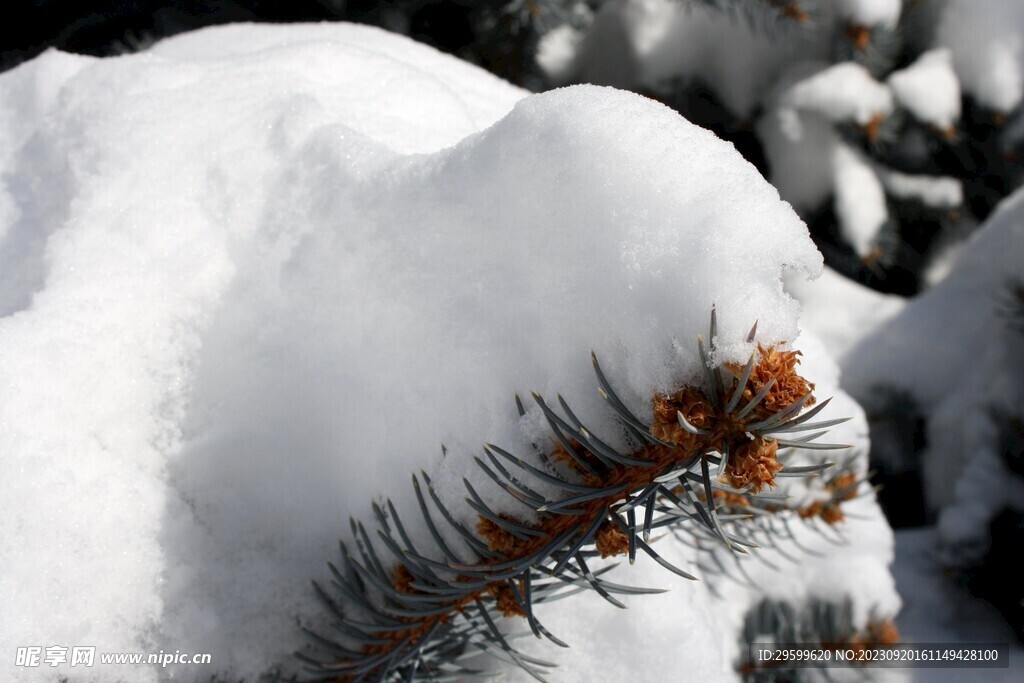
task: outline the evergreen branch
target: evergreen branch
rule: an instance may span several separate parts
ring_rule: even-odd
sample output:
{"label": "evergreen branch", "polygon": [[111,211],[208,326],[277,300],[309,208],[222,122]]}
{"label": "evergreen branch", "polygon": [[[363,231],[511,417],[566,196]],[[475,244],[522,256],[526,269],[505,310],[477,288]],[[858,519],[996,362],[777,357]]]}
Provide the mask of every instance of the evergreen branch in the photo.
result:
{"label": "evergreen branch", "polygon": [[[391,501],[372,507],[377,521],[376,536],[387,556],[379,556],[363,523],[351,520],[354,552],[342,541],[342,571],[329,564],[334,579],[329,590],[314,584],[314,592],[335,620],[332,637],[307,632],[319,658],[300,654],[309,671],[320,679],[347,681],[370,680],[441,680],[478,674],[459,663],[480,650],[521,668],[540,681],[554,664],[519,652],[496,625],[495,616],[524,617],[531,635],[567,646],[538,621],[533,606],[589,589],[617,607],[626,607],[614,595],[658,592],[607,582],[587,561],[625,554],[631,564],[638,550],[681,577],[697,578],[666,560],[652,546],[651,531],[664,527],[676,533],[686,528],[698,546],[712,540],[743,556],[760,546],[759,537],[790,531],[787,516],[807,522],[820,518],[831,525],[843,518],[838,505],[854,496],[859,485],[846,468],[827,482],[832,499],[800,508],[763,489],[776,485],[776,476],[820,476],[831,464],[785,468],[778,458],[780,448],[837,449],[846,446],[816,442],[836,420],[810,423],[828,401],[814,408],[813,385],[795,372],[799,352],[758,345],[745,366],[712,366],[718,340],[716,312],[712,309],[708,348],[700,336],[697,345],[705,372],[705,385],[653,397],[653,419],[648,425],[625,406],[592,353],[592,363],[601,394],[634,447],[628,453],[614,447],[581,422],[564,398],[558,397],[559,412],[536,393],[533,397],[551,429],[553,448],[536,448],[541,466],[490,443],[474,463],[510,497],[531,510],[521,518],[499,512],[464,478],[467,505],[479,516],[474,530],[466,529],[444,505],[425,473],[413,478],[414,492],[431,547],[417,548]],[[465,540],[465,545],[455,549],[445,538]],[[781,529],[765,524],[764,518],[781,522]],[[518,413],[525,412],[517,396]]]}

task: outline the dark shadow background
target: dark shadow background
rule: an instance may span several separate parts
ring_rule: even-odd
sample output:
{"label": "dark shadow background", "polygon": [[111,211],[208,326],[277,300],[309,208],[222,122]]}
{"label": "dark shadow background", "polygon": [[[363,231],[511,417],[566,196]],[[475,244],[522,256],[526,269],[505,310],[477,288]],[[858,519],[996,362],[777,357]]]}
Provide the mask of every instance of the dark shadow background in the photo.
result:
{"label": "dark shadow background", "polygon": [[0,69],[7,69],[31,58],[50,47],[69,52],[99,56],[115,55],[141,48],[160,38],[210,25],[240,22],[265,22],[276,23],[330,21],[347,21],[377,25],[410,36],[448,52],[459,53],[471,47],[477,37],[472,26],[475,14],[501,7],[504,2],[461,0],[393,0],[382,2],[367,0],[14,0],[6,6],[8,19],[0,30]]}

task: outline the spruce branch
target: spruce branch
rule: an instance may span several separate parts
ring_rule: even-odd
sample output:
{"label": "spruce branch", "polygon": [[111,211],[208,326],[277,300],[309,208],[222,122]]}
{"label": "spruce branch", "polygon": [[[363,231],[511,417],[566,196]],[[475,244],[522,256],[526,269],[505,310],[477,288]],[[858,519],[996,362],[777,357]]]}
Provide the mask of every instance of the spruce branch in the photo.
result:
{"label": "spruce branch", "polygon": [[[691,580],[697,577],[665,560],[655,549],[654,530],[687,531],[700,543],[713,542],[743,556],[761,546],[757,539],[782,533],[763,519],[773,519],[793,537],[789,524],[821,519],[830,525],[842,520],[839,504],[854,497],[860,485],[847,468],[828,480],[829,499],[802,508],[770,490],[778,477],[823,475],[833,463],[787,468],[779,458],[788,449],[836,451],[848,446],[817,441],[840,420],[814,420],[829,401],[815,405],[812,385],[795,371],[800,352],[758,345],[745,364],[713,364],[718,338],[716,313],[712,310],[708,344],[699,336],[696,345],[705,375],[702,386],[687,386],[670,395],[653,396],[653,419],[648,425],[625,405],[592,353],[598,392],[612,411],[630,449],[616,448],[583,423],[561,395],[552,404],[537,393],[532,396],[550,430],[553,446],[525,459],[494,444],[486,444],[473,463],[525,510],[521,517],[499,512],[464,478],[467,505],[478,515],[475,528],[466,528],[445,505],[425,472],[412,476],[413,490],[429,540],[413,539],[391,501],[372,506],[376,523],[371,533],[363,523],[351,519],[352,544],[341,543],[341,567],[329,564],[333,580],[327,588],[314,583],[314,592],[333,618],[334,634],[307,633],[318,655],[297,654],[316,678],[330,680],[444,680],[482,675],[468,661],[483,651],[542,680],[555,664],[520,652],[497,625],[496,616],[524,618],[531,635],[568,647],[537,620],[535,606],[590,589],[619,609],[626,606],[615,596],[658,593],[659,589],[620,585],[603,577],[611,567],[590,568],[594,559],[625,555],[631,565],[640,552],[675,574]],[[517,411],[526,414],[521,399],[516,398]],[[756,324],[746,340],[755,343]]]}

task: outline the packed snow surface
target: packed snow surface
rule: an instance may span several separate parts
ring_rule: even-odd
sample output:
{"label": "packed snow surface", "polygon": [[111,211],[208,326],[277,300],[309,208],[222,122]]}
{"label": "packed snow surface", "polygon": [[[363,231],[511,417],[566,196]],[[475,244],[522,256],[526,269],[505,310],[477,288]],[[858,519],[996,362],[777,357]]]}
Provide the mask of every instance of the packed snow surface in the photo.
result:
{"label": "packed snow surface", "polygon": [[[649,396],[699,375],[695,341],[715,304],[720,314],[720,360],[746,359],[745,333],[756,319],[762,343],[796,339],[798,304],[782,291],[781,273],[818,274],[821,259],[792,209],[732,147],[650,100],[610,89],[577,87],[530,97],[484,73],[404,39],[368,27],[324,25],[223,27],[174,38],[138,55],[102,60],[50,52],[0,76],[0,397],[0,495],[6,504],[0,535],[0,652],[24,645],[96,645],[99,652],[175,650],[212,653],[212,667],[173,672],[183,677],[255,677],[304,643],[295,622],[314,623],[319,614],[307,580],[322,577],[351,515],[366,516],[372,495],[389,495],[409,513],[409,473],[427,467],[446,500],[462,515],[462,475],[493,495],[468,463],[486,440],[523,452],[540,430],[536,408],[518,421],[512,395],[563,393],[584,423],[608,424],[589,365],[592,348],[632,409],[649,414]],[[125,667],[87,672],[98,679],[154,680],[175,670]],[[53,679],[70,671],[47,667],[5,673],[20,680]]]}
{"label": "packed snow surface", "polygon": [[[793,66],[830,59],[834,48],[834,33],[844,31],[849,25],[894,29],[902,11],[901,0],[842,0],[814,4],[808,17],[788,13],[789,5],[755,2],[731,2],[713,3],[670,0],[618,0],[603,3],[583,39],[567,40],[571,33],[563,30],[545,39],[540,64],[556,82],[580,81],[608,83],[668,93],[692,84],[712,91],[726,108],[742,120],[749,119],[772,93],[773,84]],[[832,90],[840,88],[846,110],[860,97],[876,114],[885,91],[858,74],[843,73],[827,85]]]}
{"label": "packed snow surface", "polygon": [[819,113],[834,123],[853,123],[864,126],[876,119],[888,115],[894,109],[894,98],[890,89],[873,78],[867,68],[852,62],[843,62],[825,68],[793,85],[782,97],[782,104],[795,109]]}
{"label": "packed snow surface", "polygon": [[861,258],[868,257],[876,247],[879,234],[888,220],[885,192],[881,181],[863,154],[847,145],[838,144],[833,157],[835,185],[835,210],[841,234]]}
{"label": "packed snow surface", "polygon": [[838,4],[841,15],[852,24],[870,27],[880,26],[893,29],[897,23],[903,8],[902,0],[839,0]]}
{"label": "packed snow surface", "polygon": [[564,24],[545,33],[539,41],[535,58],[537,63],[544,72],[552,81],[560,83],[569,81],[572,75],[573,64],[583,36],[580,31],[568,24]]}
{"label": "packed snow surface", "polygon": [[[541,67],[557,82],[594,82],[646,89],[695,84],[712,89],[728,109],[740,117],[749,117],[767,94],[777,76],[797,59],[823,57],[828,54],[829,38],[827,31],[805,32],[783,20],[771,30],[752,30],[748,22],[739,19],[735,13],[698,3],[669,0],[616,0],[602,3],[582,40],[567,40],[571,33],[561,32],[543,41]],[[568,51],[574,52],[571,62],[565,58]]]}
{"label": "packed snow surface", "polygon": [[947,49],[936,49],[924,53],[907,68],[893,72],[887,81],[900,105],[911,113],[917,120],[943,131],[951,131],[961,114],[961,96],[960,85],[953,68],[951,51]]}
{"label": "packed snow surface", "polygon": [[780,36],[765,30],[751,30],[748,23],[729,13],[702,3],[682,3],[671,0],[642,0],[629,3],[624,11],[625,22],[636,45],[642,84],[649,87],[667,86],[676,81],[699,84],[715,91],[727,108],[741,118],[749,116],[783,70],[796,59],[825,54],[825,36],[820,33],[804,33],[791,26]]}
{"label": "packed snow surface", "polygon": [[896,103],[891,88],[873,78],[862,66],[847,61],[830,67],[812,61],[796,65],[783,75],[769,100],[766,111],[757,124],[757,133],[762,140],[771,171],[771,179],[784,198],[800,211],[813,212],[833,194],[843,233],[862,257],[869,252],[873,241],[887,218],[884,191],[875,172],[859,154],[841,141],[834,124],[873,126],[892,113]]}
{"label": "packed snow surface", "polygon": [[916,201],[928,207],[951,209],[962,205],[964,201],[963,182],[954,177],[908,174],[889,169],[876,168],[886,191],[892,196],[900,199]]}
{"label": "packed snow surface", "polygon": [[779,190],[781,195],[799,211],[813,211],[820,207],[834,193],[836,151],[841,142],[831,123],[822,116],[814,113],[802,113],[776,102],[757,124],[757,131],[763,142],[770,169],[770,180]]}

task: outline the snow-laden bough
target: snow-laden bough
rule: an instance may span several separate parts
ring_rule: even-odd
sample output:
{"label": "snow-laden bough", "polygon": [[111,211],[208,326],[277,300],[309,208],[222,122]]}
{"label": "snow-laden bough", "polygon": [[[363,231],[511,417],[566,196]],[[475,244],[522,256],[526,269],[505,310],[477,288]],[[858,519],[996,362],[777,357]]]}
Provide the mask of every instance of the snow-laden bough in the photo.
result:
{"label": "snow-laden bough", "polygon": [[[518,651],[497,625],[497,616],[523,616],[534,636],[569,647],[534,616],[533,605],[558,600],[589,587],[615,607],[626,607],[615,595],[650,594],[662,590],[622,585],[601,577],[612,567],[594,571],[587,560],[625,554],[631,565],[640,551],[670,571],[689,580],[698,578],[662,558],[652,546],[654,530],[685,531],[717,540],[735,552],[745,554],[760,546],[751,540],[761,515],[793,515],[796,519],[820,518],[830,525],[843,519],[840,504],[855,497],[861,486],[854,469],[844,466],[824,484],[829,497],[798,507],[787,496],[763,491],[779,477],[819,475],[834,466],[832,462],[787,467],[782,462],[785,449],[840,450],[849,446],[816,440],[847,418],[813,421],[829,402],[814,403],[813,385],[796,372],[799,351],[758,345],[745,364],[713,364],[718,318],[712,309],[708,349],[700,336],[695,347],[706,375],[702,384],[652,398],[653,419],[648,425],[625,406],[592,352],[598,394],[606,401],[629,448],[613,448],[579,420],[560,394],[557,409],[535,392],[532,397],[542,411],[551,434],[551,445],[533,444],[534,454],[525,458],[489,443],[473,462],[526,511],[521,516],[497,512],[464,477],[468,505],[480,516],[474,530],[458,521],[435,492],[426,471],[412,477],[421,520],[431,534],[428,543],[414,541],[391,501],[373,505],[376,527],[351,519],[354,549],[341,540],[341,567],[329,564],[333,578],[329,589],[313,584],[317,596],[333,616],[337,636],[306,630],[321,655],[297,654],[315,674],[331,680],[441,680],[484,673],[463,663],[483,651],[522,668],[539,681],[554,663]],[[444,539],[454,531],[465,542],[460,549]],[[518,414],[526,415],[521,399],[516,396]],[[746,341],[756,341],[756,323]],[[379,554],[375,541],[388,550]]]}

